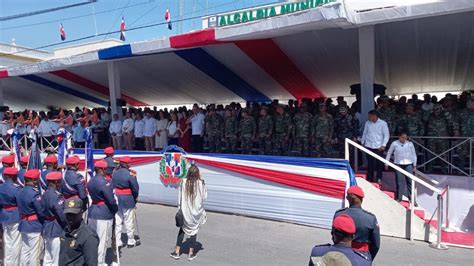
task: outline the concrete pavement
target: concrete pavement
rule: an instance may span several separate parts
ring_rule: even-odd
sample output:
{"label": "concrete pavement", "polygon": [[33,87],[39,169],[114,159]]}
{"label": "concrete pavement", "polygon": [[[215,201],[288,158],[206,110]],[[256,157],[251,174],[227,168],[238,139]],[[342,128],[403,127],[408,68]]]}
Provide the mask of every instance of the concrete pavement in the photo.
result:
{"label": "concrete pavement", "polygon": [[[138,204],[138,215],[139,227],[142,245],[132,249],[123,248],[121,260],[122,265],[267,265],[307,265],[311,248],[316,244],[323,244],[331,242],[329,230],[239,216],[208,212],[208,222],[203,226],[198,235],[197,240],[199,248],[198,257],[192,262],[186,261],[187,254],[183,254],[180,260],[175,260],[169,257],[169,253],[173,250],[178,230],[174,224],[175,207],[146,204]],[[472,265],[474,261],[474,250],[450,247],[447,251],[436,250],[429,247],[428,243],[386,237],[382,237],[382,247],[373,265]],[[183,246],[183,252],[187,253],[187,248]]]}

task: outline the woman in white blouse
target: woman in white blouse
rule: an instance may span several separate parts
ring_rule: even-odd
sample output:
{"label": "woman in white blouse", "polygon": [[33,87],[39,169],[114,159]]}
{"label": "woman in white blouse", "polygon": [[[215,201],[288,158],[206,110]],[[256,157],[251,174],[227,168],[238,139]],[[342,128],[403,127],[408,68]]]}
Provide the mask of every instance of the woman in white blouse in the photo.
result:
{"label": "woman in white blouse", "polygon": [[167,130],[168,122],[169,122],[165,115],[164,111],[160,111],[159,114],[159,120],[156,121],[157,131],[156,129],[155,144],[155,148],[159,151],[161,151],[164,147],[168,146],[168,139]]}
{"label": "woman in white blouse", "polygon": [[[390,160],[393,153],[394,157],[394,164],[395,164],[406,171],[413,174],[414,170],[416,170],[417,156],[413,142],[407,140],[408,138],[407,133],[401,132],[398,140],[393,142],[390,147],[386,156],[386,160]],[[411,185],[411,179],[404,175],[398,171],[395,171],[396,181],[396,200],[401,202],[404,190],[402,189],[403,183],[403,178],[405,179],[407,194],[408,199],[411,199],[412,188]],[[384,169],[388,170],[388,166],[386,164]]]}
{"label": "woman in white blouse", "polygon": [[179,192],[179,203],[184,219],[184,226],[179,230],[175,251],[170,254],[170,256],[175,259],[180,259],[180,250],[185,234],[189,236],[189,247],[188,260],[192,260],[197,257],[194,251],[197,235],[200,228],[207,220],[206,212],[204,209],[203,203],[207,198],[207,189],[204,180],[201,178],[199,169],[196,165],[192,165],[188,171],[187,177],[181,181]]}
{"label": "woman in white blouse", "polygon": [[172,112],[171,115],[171,119],[168,124],[167,126],[168,140],[168,144],[171,145],[178,145],[178,141],[180,136],[178,121],[177,114],[176,112]]}

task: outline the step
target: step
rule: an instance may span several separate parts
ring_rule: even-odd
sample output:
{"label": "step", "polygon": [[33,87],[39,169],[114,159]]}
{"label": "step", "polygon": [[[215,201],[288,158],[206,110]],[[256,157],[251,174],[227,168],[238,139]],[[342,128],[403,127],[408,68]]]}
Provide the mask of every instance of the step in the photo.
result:
{"label": "step", "polygon": [[382,188],[381,187],[380,184],[379,184],[375,182],[371,182],[372,185],[378,189]]}
{"label": "step", "polygon": [[356,172],[355,177],[357,177],[367,180],[367,175],[364,173],[357,173]]}
{"label": "step", "polygon": [[422,219],[426,218],[425,217],[425,211],[423,210],[414,210],[414,214]]}
{"label": "step", "polygon": [[383,190],[384,193],[390,197],[390,198],[395,199],[395,193],[391,191],[387,191]]}
{"label": "step", "polygon": [[410,202],[406,201],[400,201],[399,203],[404,207],[407,209],[409,209],[410,205]]}

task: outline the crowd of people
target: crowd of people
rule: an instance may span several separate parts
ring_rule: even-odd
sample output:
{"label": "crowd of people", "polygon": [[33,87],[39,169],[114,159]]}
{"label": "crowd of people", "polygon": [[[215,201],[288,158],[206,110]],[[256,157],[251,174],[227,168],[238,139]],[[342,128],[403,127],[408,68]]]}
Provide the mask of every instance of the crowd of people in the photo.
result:
{"label": "crowd of people", "polygon": [[76,156],[67,157],[66,166],[58,166],[58,158],[54,155],[48,155],[41,164],[43,169],[32,169],[28,164],[30,157],[21,157],[19,170],[15,165],[14,155],[7,155],[2,158],[0,185],[0,220],[2,224],[3,246],[2,258],[5,265],[107,265],[105,260],[107,248],[112,248],[116,262],[120,253],[118,248],[125,247],[121,235],[124,226],[127,236],[126,247],[132,248],[140,244],[137,227],[136,206],[139,190],[136,174],[130,167],[131,157],[113,158],[114,152],[111,147],[105,150],[106,157],[93,163],[95,174],[87,181],[79,171],[80,159]]}
{"label": "crowd of people", "polygon": [[[36,132],[50,142],[54,142],[54,137],[61,124],[71,133],[76,147],[84,147],[84,129],[89,126],[93,126],[94,140],[98,149],[110,144],[116,149],[159,151],[168,145],[175,144],[190,152],[231,153],[277,155],[323,157],[342,157],[344,150],[344,138],[360,140],[363,132],[362,117],[359,98],[350,107],[343,97],[337,97],[337,105],[330,98],[304,99],[300,102],[291,100],[285,105],[276,100],[269,104],[247,103],[245,107],[238,103],[232,103],[226,106],[211,104],[205,107],[194,104],[191,110],[185,107],[158,110],[157,108],[133,108],[123,109],[123,115],[111,114],[110,108],[81,109],[77,107],[73,110],[59,110],[47,112],[38,112],[27,110],[20,112],[7,112],[0,127],[0,136],[7,137],[8,128],[17,127],[19,132],[25,134],[32,128],[36,128]],[[381,95],[375,104],[378,117],[387,123],[390,135],[395,136],[401,132],[406,132],[409,137],[414,139],[418,136],[439,137],[472,137],[474,133],[474,103],[470,91],[465,91],[459,95],[447,94],[440,100],[426,93],[421,101],[415,93],[409,100],[404,96],[396,100]],[[440,154],[449,148],[450,140],[429,138],[422,143],[436,154]],[[468,143],[458,149],[459,158],[467,165]],[[428,158],[432,153],[426,153]]]}

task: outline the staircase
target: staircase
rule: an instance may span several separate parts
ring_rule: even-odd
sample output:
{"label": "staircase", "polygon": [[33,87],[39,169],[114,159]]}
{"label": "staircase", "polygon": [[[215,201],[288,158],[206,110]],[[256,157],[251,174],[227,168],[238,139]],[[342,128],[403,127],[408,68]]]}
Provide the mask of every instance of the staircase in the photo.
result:
{"label": "staircase", "polygon": [[[357,183],[364,191],[366,195],[363,202],[363,208],[375,214],[378,220],[380,227],[380,231],[382,235],[402,238],[410,238],[410,204],[406,201],[398,202],[394,200],[395,196],[394,192],[390,191],[384,191],[380,189],[380,185],[376,183],[370,183],[365,178],[365,174],[356,174]],[[436,228],[425,221],[425,211],[419,208],[414,209],[415,215],[412,228],[413,232],[413,239],[431,242],[436,240]]]}
{"label": "staircase", "polygon": [[[359,172],[356,176],[358,185],[363,189],[366,195],[363,204],[363,208],[375,214],[379,222],[381,235],[405,238],[410,238],[409,226],[410,218],[410,203],[406,201],[397,202],[393,191],[382,190],[378,183],[371,183],[366,180],[366,175]],[[415,216],[413,220],[413,239],[435,243],[438,223],[435,216],[433,217],[420,207],[415,207],[414,212]],[[458,246],[468,248],[474,248],[474,234],[462,232],[453,232],[441,230],[441,241],[445,244],[453,246]]]}

